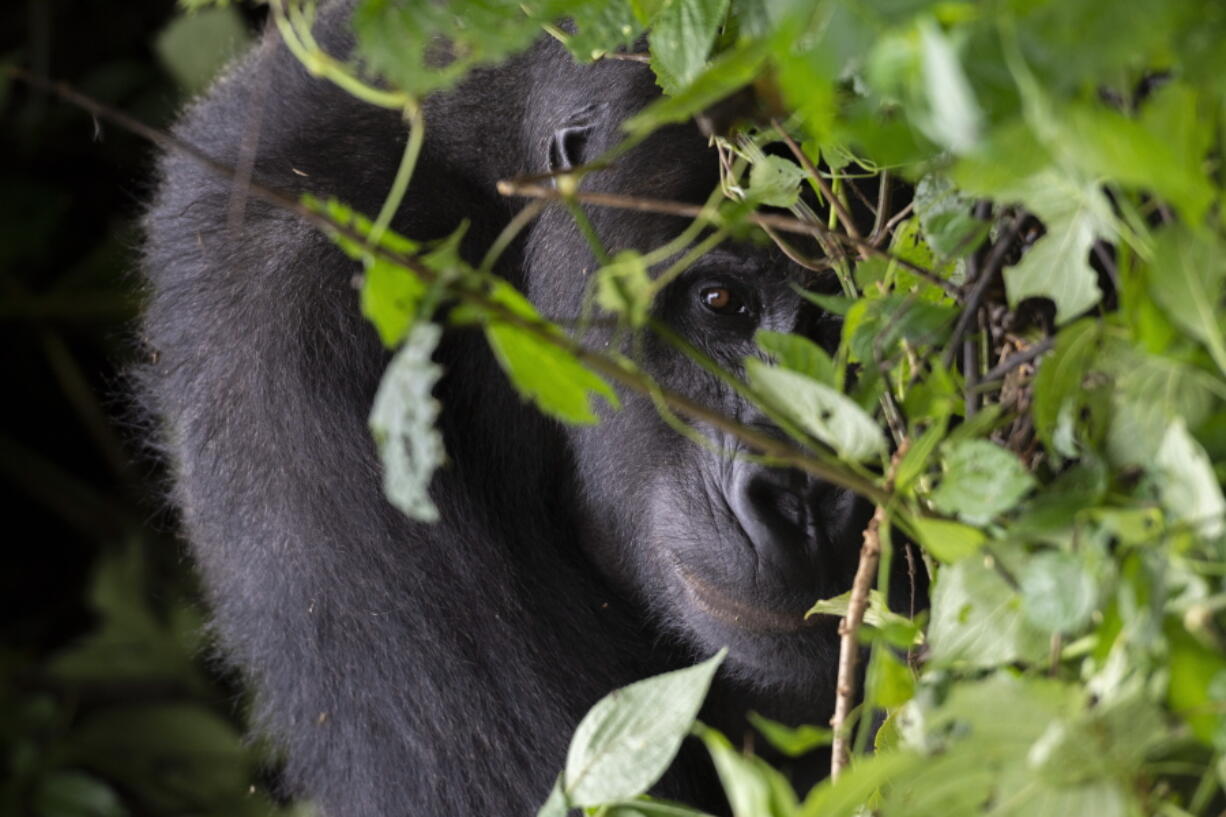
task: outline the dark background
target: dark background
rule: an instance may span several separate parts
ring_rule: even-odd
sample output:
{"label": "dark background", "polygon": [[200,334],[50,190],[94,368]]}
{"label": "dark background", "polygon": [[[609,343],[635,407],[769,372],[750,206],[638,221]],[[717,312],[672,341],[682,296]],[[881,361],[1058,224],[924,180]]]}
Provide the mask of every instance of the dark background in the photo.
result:
{"label": "dark background", "polygon": [[[257,815],[292,811],[266,794],[275,777],[275,760],[241,739],[245,702],[239,682],[211,657],[199,595],[172,513],[163,504],[164,468],[142,446],[150,430],[134,404],[124,370],[138,352],[140,213],[153,183],[153,149],[140,139],[10,79],[0,79],[0,414],[0,469],[6,552],[0,593],[0,815],[55,817],[174,815]],[[171,0],[10,0],[0,5],[0,62],[52,78],[152,125],[165,128],[179,108],[258,23],[258,11],[214,11],[184,24]]]}

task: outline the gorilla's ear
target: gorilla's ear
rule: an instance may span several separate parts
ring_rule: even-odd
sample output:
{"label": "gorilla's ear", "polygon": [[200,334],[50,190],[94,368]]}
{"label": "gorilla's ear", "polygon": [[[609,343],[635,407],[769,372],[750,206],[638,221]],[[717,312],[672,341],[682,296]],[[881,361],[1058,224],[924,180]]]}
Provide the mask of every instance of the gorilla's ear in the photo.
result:
{"label": "gorilla's ear", "polygon": [[555,130],[551,136],[548,151],[548,168],[550,172],[566,171],[583,164],[592,158],[589,154],[589,144],[607,106],[603,104],[592,104],[577,111]]}

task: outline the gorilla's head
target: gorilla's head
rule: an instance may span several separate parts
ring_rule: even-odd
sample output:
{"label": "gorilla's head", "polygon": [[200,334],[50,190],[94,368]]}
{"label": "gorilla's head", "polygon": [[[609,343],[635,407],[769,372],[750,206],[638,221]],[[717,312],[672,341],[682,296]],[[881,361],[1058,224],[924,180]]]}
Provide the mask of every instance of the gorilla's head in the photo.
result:
{"label": "gorilla's head", "polygon": [[[624,406],[597,426],[568,431],[578,476],[580,526],[588,555],[608,577],[696,651],[708,654],[723,645],[730,646],[730,669],[760,685],[797,689],[829,682],[835,662],[834,627],[831,618],[804,619],[804,614],[816,599],[837,595],[849,586],[868,507],[851,494],[793,471],[760,465],[737,439],[709,426],[696,429],[710,444],[697,444],[670,427],[647,397],[624,394]],[[835,282],[792,263],[774,245],[725,244],[700,259],[656,297],[652,314],[712,361],[740,377],[745,357],[760,354],[753,337],[759,329],[803,334],[830,350],[837,342],[840,323],[797,295],[797,287],[828,290]],[[718,156],[693,124],[666,128],[586,181],[583,188],[692,202],[703,202],[718,182]],[[609,72],[608,93],[597,105],[574,99],[569,116],[555,123],[548,139],[538,139],[543,159],[555,168],[592,160],[620,139],[619,122],[650,94],[651,75],[643,66],[625,66]],[[535,302],[556,305],[560,315],[578,315],[592,285],[591,272],[599,265],[568,215],[559,209],[544,214],[527,247],[528,291]],[[590,331],[584,341],[599,348],[610,344],[630,355],[662,385],[771,435],[781,434],[763,415],[729,387],[652,333],[635,338],[607,329]],[[654,249],[674,238],[686,224],[679,218],[593,206],[588,214],[609,251]]]}

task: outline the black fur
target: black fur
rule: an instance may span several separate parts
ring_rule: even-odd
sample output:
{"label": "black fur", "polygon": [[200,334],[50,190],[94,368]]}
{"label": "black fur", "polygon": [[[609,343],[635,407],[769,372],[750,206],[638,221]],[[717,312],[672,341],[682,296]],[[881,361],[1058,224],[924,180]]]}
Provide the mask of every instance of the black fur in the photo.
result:
{"label": "black fur", "polygon": [[[366,416],[388,356],[358,312],[353,263],[297,218],[254,200],[236,203],[233,182],[173,152],[162,159],[159,192],[148,215],[145,266],[151,297],[143,328],[152,357],[141,378],[177,479],[175,498],[211,597],[216,630],[227,654],[255,683],[259,724],[285,746],[291,791],[315,798],[329,816],[531,815],[553,783],[574,725],[588,707],[612,688],[708,655],[725,643],[733,650],[702,717],[740,737],[748,707],[790,721],[820,722],[829,716],[836,650],[832,626],[800,627],[800,613],[815,599],[847,588],[865,510],[845,494],[713,452],[675,434],[644,398],[624,393],[624,408],[592,429],[564,429],[521,402],[472,330],[449,332],[437,357],[448,372],[439,389],[449,463],[431,486],[443,520],[433,526],[410,522],[385,501]],[[618,124],[658,93],[645,65],[610,61],[579,67],[547,40],[504,66],[479,72],[457,90],[428,100],[425,152],[395,228],[416,239],[440,238],[471,218],[464,252],[475,261],[522,203],[496,194],[495,180],[590,158],[618,140]],[[381,206],[407,136],[398,115],[357,102],[325,81],[315,80],[271,37],[227,74],[182,120],[177,135],[231,167],[254,155],[254,181],[277,189],[336,196],[371,214]],[[825,341],[836,326],[803,306],[788,284],[803,276],[775,250],[742,246],[713,253],[662,295],[655,312],[708,354],[732,368],[752,349],[754,327],[805,331]],[[595,262],[565,212],[550,209],[508,253],[497,269],[553,316],[578,316]],[[587,186],[699,202],[717,183],[715,157],[694,125],[663,130]],[[669,348],[648,339],[636,352],[660,381],[752,424],[762,421],[730,392]],[[592,208],[591,217],[610,249],[656,247],[683,226],[673,219]],[[659,791],[719,808],[706,767],[683,759]],[[737,289],[752,312],[731,318],[708,312],[697,296],[711,282]],[[342,11],[325,13],[321,38],[335,51],[349,48]],[[594,332],[585,341],[600,347],[611,338]],[[716,444],[736,445],[707,429]]]}

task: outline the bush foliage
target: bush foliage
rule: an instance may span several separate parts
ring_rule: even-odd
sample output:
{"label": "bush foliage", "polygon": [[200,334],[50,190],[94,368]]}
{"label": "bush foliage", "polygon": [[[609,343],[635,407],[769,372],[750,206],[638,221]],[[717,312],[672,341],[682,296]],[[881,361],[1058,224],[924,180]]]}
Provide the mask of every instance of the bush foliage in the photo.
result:
{"label": "bush foliage", "polygon": [[[598,422],[597,395],[615,411],[614,385],[660,393],[627,357],[585,349],[505,282],[461,260],[454,240],[429,247],[386,230],[421,147],[421,95],[454,85],[470,69],[522,50],[543,32],[564,42],[577,60],[646,58],[665,94],[626,124],[623,150],[663,125],[690,119],[736,91],[751,89],[757,106],[732,133],[712,138],[727,160],[723,182],[677,243],[607,255],[594,235],[595,305],[632,332],[652,332],[650,299],[678,269],[658,265],[687,244],[704,248],[769,226],[814,237],[843,294],[813,297],[844,318],[840,345],[832,354],[797,336],[760,333],[761,355],[728,376],[788,433],[795,462],[868,496],[880,509],[869,538],[882,550],[875,576],[885,576],[904,536],[920,545],[932,584],[931,609],[914,618],[888,608],[883,586],[816,602],[813,615],[847,615],[868,660],[861,701],[833,732],[851,762],[811,792],[794,792],[777,772],[693,720],[714,663],[644,682],[592,709],[542,816],[581,806],[599,814],[686,815],[694,812],[644,796],[684,734],[693,730],[709,747],[737,817],[812,815],[1176,815],[1217,813],[1226,772],[1226,535],[1226,327],[1226,226],[1222,205],[1226,143],[1226,6],[1215,0],[940,0],[363,0],[354,16],[357,56],[347,63],[321,51],[310,35],[311,5],[274,0],[271,15],[308,68],[375,104],[403,109],[412,135],[389,204],[369,221],[335,202],[309,203],[364,268],[363,307],[396,354],[372,419],[386,457],[388,494],[408,513],[430,520],[429,476],[444,457],[427,394],[439,371],[428,359],[444,323],[480,324],[512,384],[543,411],[571,424]],[[787,752],[832,739],[825,729],[789,730],[763,721],[763,736]],[[583,225],[582,167],[535,194],[560,199]],[[442,67],[426,60],[440,37],[458,57]],[[846,213],[856,205],[874,213],[872,231],[860,231]]]}

